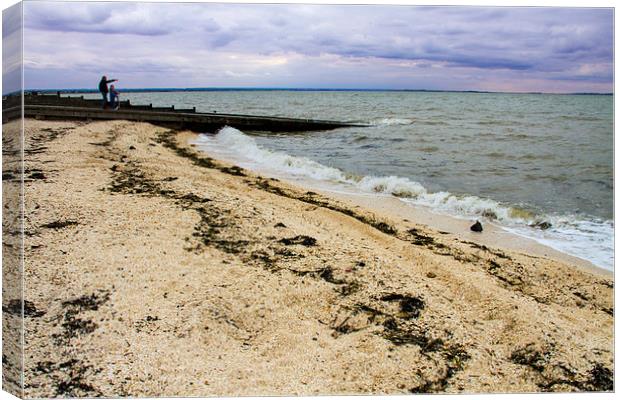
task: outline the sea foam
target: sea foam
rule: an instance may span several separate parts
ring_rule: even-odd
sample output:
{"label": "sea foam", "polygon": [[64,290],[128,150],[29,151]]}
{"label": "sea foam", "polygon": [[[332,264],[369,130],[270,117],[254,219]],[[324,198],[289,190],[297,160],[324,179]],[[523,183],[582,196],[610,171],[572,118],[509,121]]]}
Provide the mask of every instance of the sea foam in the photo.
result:
{"label": "sea foam", "polygon": [[304,157],[296,157],[284,153],[271,151],[258,146],[256,142],[253,138],[234,128],[230,127],[224,127],[218,131],[217,135],[211,137],[203,135],[207,142],[228,149],[234,149],[234,153],[252,161],[260,165],[268,166],[295,176],[300,176],[318,180],[339,181],[345,181],[346,177],[340,170],[326,166]]}
{"label": "sea foam", "polygon": [[381,118],[371,121],[372,126],[373,125],[388,125],[386,126],[395,125],[409,125],[415,122],[411,119],[403,118]]}
{"label": "sea foam", "polygon": [[[563,252],[586,259],[604,268],[613,269],[613,257],[607,256],[613,253],[613,221],[589,220],[573,216],[559,216],[539,215],[531,211],[521,209],[492,200],[470,195],[457,195],[446,191],[430,192],[421,184],[406,177],[390,176],[355,176],[317,162],[305,157],[298,157],[260,147],[253,138],[232,127],[224,127],[215,135],[201,135],[197,143],[210,152],[228,158],[246,168],[262,170],[294,178],[312,179],[321,183],[345,185],[359,192],[394,196],[411,205],[426,207],[433,211],[460,218],[478,219],[495,222],[511,232],[528,237]],[[544,230],[531,227],[542,222],[551,223],[551,228]]]}
{"label": "sea foam", "polygon": [[401,198],[409,203],[426,206],[430,208],[465,217],[482,217],[506,222],[521,223],[531,223],[535,221],[515,216],[510,207],[502,205],[495,201],[474,196],[458,196],[445,191],[431,193],[421,184],[408,178],[395,176],[387,176],[379,177],[373,176],[353,177],[336,168],[329,167],[304,157],[298,157],[260,147],[253,138],[232,127],[225,127],[214,136],[204,136],[205,140],[211,144],[221,148],[233,149],[238,156],[251,161],[258,167],[263,166],[289,175],[351,185],[362,192],[386,194]]}

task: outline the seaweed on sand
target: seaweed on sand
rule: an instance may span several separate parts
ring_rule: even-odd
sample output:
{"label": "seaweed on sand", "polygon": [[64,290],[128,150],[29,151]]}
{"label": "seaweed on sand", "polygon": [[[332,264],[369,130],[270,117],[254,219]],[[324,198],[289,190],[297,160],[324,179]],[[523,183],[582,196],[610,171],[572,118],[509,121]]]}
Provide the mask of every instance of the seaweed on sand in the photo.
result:
{"label": "seaweed on sand", "polygon": [[341,295],[347,296],[355,292],[360,289],[360,284],[355,281],[348,281],[343,279],[339,279],[334,277],[332,268],[328,266],[316,270],[312,270],[306,271],[301,270],[287,269],[291,272],[299,276],[309,276],[321,279],[327,282],[338,286],[338,290]]}
{"label": "seaweed on sand", "polygon": [[[247,181],[255,187],[270,193],[285,197],[302,201],[314,205],[326,208],[352,217],[384,233],[391,235],[396,235],[397,231],[394,227],[385,222],[376,220],[356,212],[345,207],[342,207],[321,199],[313,192],[308,192],[303,195],[291,193],[277,186],[270,184],[268,180],[258,177]],[[206,168],[218,170],[224,173],[240,176],[246,176],[242,169],[236,166],[228,167],[224,167],[217,164],[212,158],[206,157],[201,157],[194,152],[177,144],[174,138],[175,131],[167,131],[159,134],[157,141],[173,151],[180,156],[189,159],[196,165]]]}
{"label": "seaweed on sand", "polygon": [[510,359],[514,363],[530,367],[536,371],[541,372],[543,371],[548,361],[550,354],[549,350],[542,352],[535,348],[534,344],[529,344],[523,348],[516,350],[511,354]]}
{"label": "seaweed on sand", "polygon": [[334,204],[323,199],[319,196],[312,192],[307,192],[303,195],[299,195],[295,193],[286,191],[280,187],[272,185],[266,180],[259,177],[253,183],[254,186],[262,190],[284,197],[296,200],[338,212],[351,217],[380,231],[389,235],[396,235],[398,232],[393,226],[389,224],[358,213],[348,208]]}
{"label": "seaweed on sand", "polygon": [[420,348],[420,354],[430,357],[431,353],[440,358],[437,361],[444,364],[438,377],[431,378],[427,378],[421,383],[409,389],[409,393],[426,393],[443,392],[449,384],[450,379],[457,373],[462,370],[470,357],[462,345],[458,344],[449,344],[443,338],[429,336],[427,329],[420,326],[409,322],[400,322],[394,317],[388,317],[383,322],[383,328],[382,336],[397,346],[414,345]]}
{"label": "seaweed on sand", "polygon": [[66,342],[72,338],[82,335],[91,333],[99,326],[91,320],[80,316],[83,311],[94,311],[98,310],[100,306],[109,300],[110,296],[109,292],[103,291],[98,294],[94,293],[89,295],[85,295],[61,302],[61,304],[65,311],[61,325],[64,333],[52,335],[60,342]]}
{"label": "seaweed on sand", "polygon": [[443,348],[445,342],[440,338],[430,338],[418,325],[404,325],[400,323],[393,317],[386,319],[383,323],[384,330],[383,331],[382,336],[397,346],[407,345],[411,344],[420,347],[422,353],[433,352],[437,351]]}
{"label": "seaweed on sand", "polygon": [[[21,299],[11,299],[7,305],[2,307],[3,312],[15,315],[21,317],[22,313],[22,303]],[[27,300],[23,300],[23,315],[26,317],[40,317],[46,313],[44,311],[38,310],[32,302]]]}
{"label": "seaweed on sand", "polygon": [[304,235],[297,235],[297,236],[290,238],[284,238],[280,240],[280,242],[288,246],[293,245],[314,246],[316,246],[316,239],[312,237]]}
{"label": "seaweed on sand", "polygon": [[65,227],[77,225],[78,223],[77,221],[73,220],[58,220],[41,226],[44,228],[55,229],[57,230]]}
{"label": "seaweed on sand", "polygon": [[392,302],[396,301],[399,302],[401,316],[406,319],[417,318],[420,316],[420,312],[424,309],[425,305],[424,301],[420,298],[415,296],[410,296],[394,293],[380,297],[382,301]]}
{"label": "seaweed on sand", "polygon": [[[594,363],[591,369],[584,374],[578,375],[572,368],[559,364],[550,364],[552,352],[548,349],[538,349],[532,342],[524,347],[516,350],[511,354],[510,359],[514,363],[528,367],[537,373],[537,377],[539,381],[536,385],[543,391],[556,391],[554,390],[566,391],[562,387],[569,386],[581,391],[593,392],[594,391],[613,391],[613,373],[611,370],[600,363]],[[552,370],[561,371],[560,376],[550,376],[547,372]]]}
{"label": "seaweed on sand", "polygon": [[444,392],[446,388],[449,384],[449,380],[458,372],[464,368],[464,363],[469,360],[470,357],[462,347],[457,345],[458,346],[452,346],[442,349],[442,355],[446,363],[442,374],[435,379],[426,380],[423,384],[414,387],[409,390],[410,393],[431,393]]}
{"label": "seaweed on sand", "polygon": [[435,244],[435,240],[433,237],[425,235],[421,233],[416,228],[412,228],[407,231],[413,238],[411,242],[412,243],[416,245],[424,246],[429,247],[433,247]]}
{"label": "seaweed on sand", "polygon": [[226,213],[219,209],[210,207],[194,207],[195,211],[199,213],[201,219],[199,223],[195,226],[194,237],[198,237],[203,245],[212,246],[224,252],[231,254],[238,254],[244,252],[246,247],[251,243],[249,240],[241,239],[228,239],[221,236],[223,228],[232,227],[234,224]]}
{"label": "seaweed on sand", "polygon": [[[99,389],[87,382],[87,376],[92,369],[96,373],[102,371],[99,369],[95,369],[90,365],[82,361],[75,358],[71,358],[66,361],[55,363],[49,361],[43,362],[38,362],[35,367],[31,369],[33,375],[45,375],[51,378],[53,387],[55,388],[55,392],[54,396],[71,397],[99,397],[103,395]],[[30,386],[27,382],[26,386]]]}
{"label": "seaweed on sand", "polygon": [[231,167],[223,167],[219,168],[219,171],[225,173],[236,176],[241,176],[243,177],[247,175],[243,172],[243,169],[237,166],[233,166]]}
{"label": "seaweed on sand", "polygon": [[437,242],[432,236],[425,235],[415,228],[410,228],[407,232],[411,237],[410,242],[415,245],[422,246],[434,251],[436,254],[445,255],[450,255],[457,259],[461,256],[460,252],[453,254],[458,250],[454,249],[451,249],[447,246],[441,242]]}
{"label": "seaweed on sand", "polygon": [[68,300],[62,302],[63,307],[71,307],[76,308],[81,311],[82,310],[98,310],[99,306],[103,304],[109,300],[110,296],[109,292],[104,291],[99,294],[93,293],[89,295],[84,295]]}
{"label": "seaweed on sand", "polygon": [[151,180],[145,177],[144,173],[130,164],[129,168],[116,172],[113,180],[109,188],[110,191],[114,193],[133,194],[141,194],[155,196],[159,195],[164,196],[172,193],[172,191],[163,189],[157,184]]}
{"label": "seaweed on sand", "polygon": [[461,243],[468,244],[472,248],[474,248],[479,249],[492,254],[500,258],[511,260],[511,257],[502,252],[498,250],[492,249],[484,245],[469,241],[461,241]]}
{"label": "seaweed on sand", "polygon": [[571,371],[561,378],[547,378],[541,375],[542,381],[536,385],[544,392],[555,391],[567,391],[561,386],[569,386],[584,392],[610,392],[614,390],[614,378],[613,371],[599,363],[594,363],[591,369],[583,376],[579,380],[575,373]]}

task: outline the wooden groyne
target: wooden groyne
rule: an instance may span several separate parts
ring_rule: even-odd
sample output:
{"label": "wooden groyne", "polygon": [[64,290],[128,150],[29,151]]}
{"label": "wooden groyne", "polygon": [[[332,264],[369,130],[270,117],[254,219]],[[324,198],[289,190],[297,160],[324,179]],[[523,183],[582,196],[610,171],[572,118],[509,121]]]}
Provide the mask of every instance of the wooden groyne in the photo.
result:
{"label": "wooden groyne", "polygon": [[[55,95],[48,95],[26,94],[24,98],[24,118],[51,119],[92,120],[118,120],[140,121],[182,129],[188,129],[200,132],[214,132],[225,126],[229,126],[246,131],[291,132],[329,130],[338,128],[367,126],[362,124],[334,121],[234,114],[206,113],[196,112],[195,106],[191,109],[175,109],[175,107],[155,107],[151,105],[132,105],[128,100],[120,102],[120,109],[115,111],[101,109],[101,99],[86,99],[82,96],[74,97]],[[3,122],[21,117],[21,100],[19,96],[10,96],[3,99]]]}

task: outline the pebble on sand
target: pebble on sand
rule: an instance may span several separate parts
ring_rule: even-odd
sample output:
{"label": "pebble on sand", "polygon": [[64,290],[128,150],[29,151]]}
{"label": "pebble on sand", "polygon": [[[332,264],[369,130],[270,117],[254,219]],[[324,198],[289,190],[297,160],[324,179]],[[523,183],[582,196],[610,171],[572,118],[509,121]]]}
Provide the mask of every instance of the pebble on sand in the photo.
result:
{"label": "pebble on sand", "polygon": [[472,231],[477,232],[482,232],[483,230],[482,224],[478,221],[476,221],[470,228]]}

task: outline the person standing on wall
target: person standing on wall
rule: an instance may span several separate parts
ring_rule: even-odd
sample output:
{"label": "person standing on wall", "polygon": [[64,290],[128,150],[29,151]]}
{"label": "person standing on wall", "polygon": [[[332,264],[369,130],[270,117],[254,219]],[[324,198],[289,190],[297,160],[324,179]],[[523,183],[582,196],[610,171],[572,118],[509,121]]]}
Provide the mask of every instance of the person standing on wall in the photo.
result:
{"label": "person standing on wall", "polygon": [[108,98],[107,100],[108,92],[108,88],[107,84],[110,83],[117,81],[117,79],[115,79],[107,80],[107,76],[102,76],[102,77],[99,83],[99,91],[101,92],[102,96],[102,108],[104,109],[107,107],[108,103]]}
{"label": "person standing on wall", "polygon": [[120,105],[119,102],[119,92],[115,89],[115,85],[111,85],[110,87],[109,96],[109,105],[112,110],[118,110]]}

